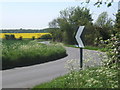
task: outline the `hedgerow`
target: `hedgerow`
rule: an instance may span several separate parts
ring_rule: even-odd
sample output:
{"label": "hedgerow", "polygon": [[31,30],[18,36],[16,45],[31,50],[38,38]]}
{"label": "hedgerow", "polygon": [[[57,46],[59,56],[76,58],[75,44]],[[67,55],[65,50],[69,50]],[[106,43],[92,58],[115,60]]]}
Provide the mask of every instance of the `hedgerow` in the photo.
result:
{"label": "hedgerow", "polygon": [[32,41],[28,43],[22,43],[22,41],[19,42],[11,44],[7,44],[3,43],[1,47],[2,47],[2,69],[6,69],[15,67],[20,66],[32,65],[35,64],[42,63],[55,60],[66,56],[67,54],[66,55],[66,50],[60,45],[59,44],[53,45],[46,45],[35,42],[37,41]]}

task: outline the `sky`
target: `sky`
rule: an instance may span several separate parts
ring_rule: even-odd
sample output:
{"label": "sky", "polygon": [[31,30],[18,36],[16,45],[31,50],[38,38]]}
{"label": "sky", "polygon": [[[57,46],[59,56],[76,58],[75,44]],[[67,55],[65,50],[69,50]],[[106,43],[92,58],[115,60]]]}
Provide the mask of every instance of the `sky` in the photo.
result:
{"label": "sky", "polygon": [[90,13],[92,14],[92,18],[95,20],[92,22],[95,22],[98,17],[99,14],[105,11],[108,12],[109,17],[115,20],[115,16],[113,14],[117,13],[118,7],[118,2],[116,2],[112,3],[112,6],[108,8],[106,5],[103,5],[99,8],[98,8],[92,4],[94,4],[94,2],[92,2],[88,4],[82,4],[81,6],[81,1],[79,0],[66,1],[66,0],[59,1],[59,0],[57,2],[53,1],[55,0],[47,2],[46,0],[44,1],[42,0],[41,2],[33,1],[29,1],[23,2],[26,0],[22,1],[16,2],[14,0],[10,2],[6,1],[7,2],[0,2],[0,29],[21,29],[19,28],[28,29],[42,29],[47,28],[49,27],[48,23],[59,16],[59,13],[60,11],[65,9],[66,8],[74,6],[78,6],[82,7],[84,6],[90,9]]}

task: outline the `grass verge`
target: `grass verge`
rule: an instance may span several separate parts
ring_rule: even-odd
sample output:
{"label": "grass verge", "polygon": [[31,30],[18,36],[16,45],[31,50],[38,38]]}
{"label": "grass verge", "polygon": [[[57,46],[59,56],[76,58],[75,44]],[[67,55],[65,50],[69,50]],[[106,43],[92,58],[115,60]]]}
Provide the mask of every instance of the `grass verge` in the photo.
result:
{"label": "grass verge", "polygon": [[[92,46],[85,46],[84,49],[92,50],[96,50],[98,51],[105,52],[109,50],[107,48],[103,48]],[[68,47],[78,48],[80,48],[75,45],[69,45],[63,44]]]}
{"label": "grass verge", "polygon": [[49,82],[45,83],[35,86],[32,90],[38,90],[38,88],[118,88],[118,70],[115,69],[114,66],[111,68],[105,67],[101,67],[91,68],[84,70],[76,72],[78,71],[74,71],[68,74],[57,78]]}
{"label": "grass verge", "polygon": [[97,50],[103,52],[107,52],[109,50],[106,48],[102,48],[91,46],[85,46],[84,50],[85,49],[93,50]]}

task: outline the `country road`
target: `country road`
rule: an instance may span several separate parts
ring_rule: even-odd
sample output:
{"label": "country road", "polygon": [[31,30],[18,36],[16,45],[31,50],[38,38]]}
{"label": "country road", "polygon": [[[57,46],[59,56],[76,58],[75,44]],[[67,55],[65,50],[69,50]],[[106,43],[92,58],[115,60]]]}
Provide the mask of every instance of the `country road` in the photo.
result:
{"label": "country road", "polygon": [[[79,48],[75,48],[67,47],[66,48],[68,55],[67,57],[54,61],[41,64],[33,65],[34,66],[21,67],[7,70],[3,70],[2,73],[2,88],[31,88],[36,85],[41,83],[49,81],[59,76],[61,76],[67,73],[67,69],[65,67],[66,61],[69,60],[73,59],[74,61],[74,59],[78,60],[79,63],[79,57],[80,53],[79,52]],[[102,53],[97,51],[89,50],[84,49],[83,51],[84,53],[83,52],[84,63],[86,59],[87,60],[90,60],[84,64],[84,68],[92,65],[96,66],[94,65],[101,65],[101,63],[102,57],[104,53]]]}

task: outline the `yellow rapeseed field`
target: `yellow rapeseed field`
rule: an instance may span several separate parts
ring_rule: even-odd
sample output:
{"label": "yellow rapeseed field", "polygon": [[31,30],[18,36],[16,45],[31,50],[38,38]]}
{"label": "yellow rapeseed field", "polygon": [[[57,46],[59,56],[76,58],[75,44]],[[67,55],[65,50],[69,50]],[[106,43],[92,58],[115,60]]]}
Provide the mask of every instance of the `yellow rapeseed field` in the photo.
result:
{"label": "yellow rapeseed field", "polygon": [[42,35],[49,34],[51,33],[0,33],[0,38],[5,38],[5,35],[15,35],[15,38],[21,38],[19,37],[26,38],[33,38],[31,37],[40,38]]}

